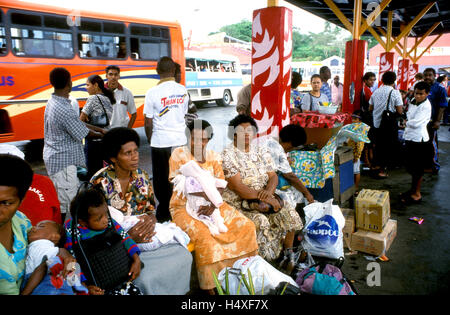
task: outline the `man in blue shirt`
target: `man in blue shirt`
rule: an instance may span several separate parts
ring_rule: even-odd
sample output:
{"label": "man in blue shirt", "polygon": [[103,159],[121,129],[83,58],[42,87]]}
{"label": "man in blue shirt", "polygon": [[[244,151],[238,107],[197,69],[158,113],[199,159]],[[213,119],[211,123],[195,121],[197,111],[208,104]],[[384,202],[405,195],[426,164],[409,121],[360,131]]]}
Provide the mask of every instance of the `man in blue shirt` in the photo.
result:
{"label": "man in blue shirt", "polygon": [[331,77],[331,73],[330,69],[326,66],[324,66],[320,68],[319,73],[322,83],[322,86],[320,90],[321,94],[325,94],[327,97],[329,102],[331,103],[332,99],[332,94],[330,84],[329,86],[328,81]]}
{"label": "man in blue shirt", "polygon": [[435,80],[436,74],[435,69],[431,68],[428,68],[423,71],[424,77],[424,81],[431,85],[430,92],[428,98],[432,106],[432,113],[430,122],[427,127],[429,133],[430,139],[429,141],[430,145],[430,149],[432,153],[432,158],[431,169],[434,174],[436,174],[439,172],[440,166],[438,158],[438,141],[437,132],[440,126],[441,121],[445,110],[448,106],[445,89]]}

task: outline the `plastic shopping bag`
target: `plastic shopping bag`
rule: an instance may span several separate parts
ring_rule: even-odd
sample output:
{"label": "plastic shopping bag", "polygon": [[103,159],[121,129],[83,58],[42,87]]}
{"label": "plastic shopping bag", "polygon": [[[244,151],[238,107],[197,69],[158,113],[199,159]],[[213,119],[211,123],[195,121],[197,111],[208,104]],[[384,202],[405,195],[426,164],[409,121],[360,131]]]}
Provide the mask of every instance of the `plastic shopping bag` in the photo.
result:
{"label": "plastic shopping bag", "polygon": [[317,202],[310,204],[304,207],[306,224],[304,230],[304,238],[302,244],[305,249],[314,256],[320,256],[333,259],[337,259],[344,256],[343,247],[343,234],[342,230],[345,224],[345,219],[339,207],[332,204],[333,199],[331,199],[323,203]]}
{"label": "plastic shopping bag", "polygon": [[[255,295],[268,294],[270,290],[274,289],[282,282],[287,282],[293,286],[298,287],[294,279],[279,271],[261,257],[257,255],[238,260],[234,263],[232,268],[227,267],[221,270],[218,276],[218,279],[222,286],[224,288],[228,287],[230,295],[234,295],[238,294],[238,287],[240,295],[249,295],[250,293],[243,281],[241,273],[242,273],[249,286],[253,285]],[[226,284],[226,279],[225,274],[227,269],[228,271],[228,286]],[[250,279],[248,270],[250,271],[251,279]]]}

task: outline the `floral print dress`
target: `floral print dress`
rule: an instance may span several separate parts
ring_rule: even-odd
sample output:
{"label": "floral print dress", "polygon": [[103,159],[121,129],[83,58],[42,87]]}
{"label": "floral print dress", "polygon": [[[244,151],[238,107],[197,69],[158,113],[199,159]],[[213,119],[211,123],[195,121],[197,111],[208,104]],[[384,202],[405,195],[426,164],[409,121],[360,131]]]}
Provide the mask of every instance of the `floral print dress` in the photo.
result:
{"label": "floral print dress", "polygon": [[135,171],[131,173],[131,175],[127,191],[123,193],[119,180],[116,175],[114,167],[112,164],[98,171],[91,180],[92,184],[100,186],[105,196],[108,205],[113,207],[123,212],[125,216],[138,215],[155,211],[154,204],[154,195],[152,186],[148,174],[143,170],[139,168]]}
{"label": "floral print dress", "polygon": [[[243,201],[238,194],[231,190],[226,188],[223,194],[223,199],[253,221],[256,227],[257,239],[259,247],[259,254],[268,261],[272,261],[278,258],[282,250],[284,237],[288,231],[298,231],[302,229],[303,225],[300,217],[291,203],[285,203],[284,207],[278,212],[273,214],[267,214],[259,212],[255,210],[249,211],[242,208]],[[240,174],[241,179],[244,184],[255,190],[262,190],[268,183],[269,178],[268,173],[275,172],[275,167],[270,152],[264,147],[251,145],[249,152],[244,152],[236,148],[232,143],[222,152],[223,168],[226,179],[234,176]]]}
{"label": "floral print dress", "polygon": [[[186,198],[174,192],[171,199],[169,209],[174,222],[178,226],[188,234],[195,247],[194,254],[199,282],[201,289],[210,289],[215,288],[214,279],[212,275],[213,270],[217,275],[223,268],[232,266],[235,261],[245,257],[257,255],[258,248],[254,223],[234,208],[225,202],[219,207],[220,213],[228,230],[229,231],[220,233],[216,235],[211,234],[208,227],[202,222],[190,216],[186,210]],[[194,159],[188,147],[184,146],[174,150],[169,161],[170,171],[168,180],[172,180],[179,172],[180,167],[186,163]],[[206,160],[204,163],[196,162],[200,167],[209,171],[215,178],[224,179],[220,155],[213,151],[207,149],[206,156]]]}

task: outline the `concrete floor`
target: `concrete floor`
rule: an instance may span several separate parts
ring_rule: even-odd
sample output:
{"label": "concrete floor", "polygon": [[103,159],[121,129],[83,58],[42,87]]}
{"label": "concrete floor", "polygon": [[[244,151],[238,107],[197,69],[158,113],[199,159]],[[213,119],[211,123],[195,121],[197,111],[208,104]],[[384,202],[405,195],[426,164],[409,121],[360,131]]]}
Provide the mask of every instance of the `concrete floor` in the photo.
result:
{"label": "concrete floor", "polygon": [[[440,154],[441,170],[439,175],[426,174],[422,186],[423,202],[419,205],[404,206],[399,201],[398,194],[407,190],[410,184],[410,176],[401,168],[390,171],[390,178],[381,180],[374,179],[363,173],[361,177],[360,188],[390,190],[391,210],[391,218],[397,220],[397,236],[386,255],[390,260],[386,262],[377,261],[380,265],[381,279],[380,286],[368,286],[366,279],[372,270],[367,270],[367,265],[372,262],[365,258],[366,254],[360,253],[345,256],[346,260],[342,269],[348,278],[354,281],[354,285],[360,294],[366,295],[393,294],[427,294],[442,293],[449,290],[450,278],[450,239],[448,235],[450,228],[450,134],[447,127],[442,127],[439,132],[440,140]],[[199,111],[199,117],[210,122],[214,130],[214,136],[208,145],[210,149],[221,152],[230,142],[226,134],[228,122],[236,115],[235,106],[217,107],[213,102],[202,107]],[[138,128],[138,132],[141,137],[141,144],[140,151],[141,167],[151,173],[150,151],[143,128]],[[41,160],[38,159],[31,164],[37,173],[46,174],[45,168]],[[407,219],[413,216],[424,217],[424,223],[420,225]],[[195,283],[196,275],[193,275],[193,294],[196,290]],[[26,143],[18,143],[23,149]]]}

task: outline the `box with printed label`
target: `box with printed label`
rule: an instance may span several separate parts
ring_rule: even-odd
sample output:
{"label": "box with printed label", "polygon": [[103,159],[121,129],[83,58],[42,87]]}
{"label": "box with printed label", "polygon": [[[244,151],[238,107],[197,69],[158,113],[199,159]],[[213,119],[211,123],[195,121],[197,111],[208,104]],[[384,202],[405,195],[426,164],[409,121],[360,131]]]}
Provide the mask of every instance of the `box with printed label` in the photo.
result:
{"label": "box with printed label", "polygon": [[373,255],[378,256],[385,254],[387,252],[396,236],[397,232],[397,221],[389,219],[384,229],[381,233],[369,232],[371,231],[358,230],[352,234],[351,241],[351,249],[354,250]]}
{"label": "box with printed label", "polygon": [[355,205],[356,211],[356,228],[374,232],[381,233],[390,216],[390,208],[389,191],[362,189],[356,199]]}
{"label": "box with printed label", "polygon": [[352,209],[341,208],[341,210],[345,219],[345,225],[343,229],[344,248],[348,248],[351,249],[351,237],[355,230],[355,211]]}

